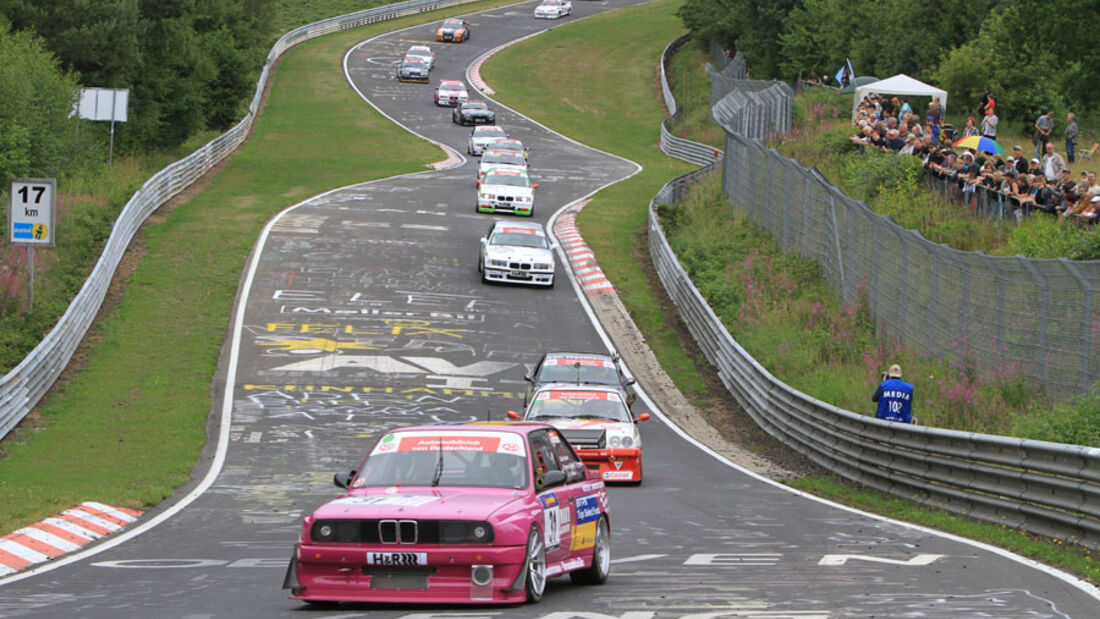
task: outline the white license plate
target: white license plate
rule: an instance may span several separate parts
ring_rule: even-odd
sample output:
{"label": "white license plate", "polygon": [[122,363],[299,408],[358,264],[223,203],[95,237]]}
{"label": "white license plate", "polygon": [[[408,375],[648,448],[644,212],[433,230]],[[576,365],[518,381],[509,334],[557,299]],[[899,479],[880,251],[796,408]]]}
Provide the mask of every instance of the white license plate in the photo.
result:
{"label": "white license plate", "polygon": [[423,566],[427,565],[427,553],[397,552],[368,552],[366,556],[367,565],[400,566]]}
{"label": "white license plate", "polygon": [[524,279],[529,279],[531,276],[529,272],[521,270],[511,270],[511,276],[515,278]]}

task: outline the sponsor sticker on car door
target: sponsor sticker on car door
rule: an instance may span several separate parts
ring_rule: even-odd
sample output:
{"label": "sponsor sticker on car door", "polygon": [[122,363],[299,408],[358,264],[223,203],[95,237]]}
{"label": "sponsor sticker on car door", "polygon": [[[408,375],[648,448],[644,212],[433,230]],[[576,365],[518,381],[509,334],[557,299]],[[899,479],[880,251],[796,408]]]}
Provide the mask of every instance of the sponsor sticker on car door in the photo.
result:
{"label": "sponsor sticker on car door", "polygon": [[583,495],[577,497],[574,502],[576,514],[576,525],[572,531],[570,550],[574,551],[592,547],[595,543],[597,530],[597,525],[602,512],[598,499],[595,495]]}

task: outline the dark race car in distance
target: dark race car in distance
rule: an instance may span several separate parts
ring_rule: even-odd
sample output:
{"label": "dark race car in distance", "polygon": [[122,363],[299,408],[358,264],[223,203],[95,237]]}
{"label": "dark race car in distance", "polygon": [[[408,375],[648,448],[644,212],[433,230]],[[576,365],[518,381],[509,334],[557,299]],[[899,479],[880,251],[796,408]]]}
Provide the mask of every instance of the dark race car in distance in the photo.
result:
{"label": "dark race car in distance", "polygon": [[487,104],[481,101],[468,101],[456,107],[452,113],[452,122],[463,125],[495,124],[495,112],[489,108]]}
{"label": "dark race car in distance", "polygon": [[635,384],[635,379],[626,375],[621,368],[619,354],[611,355],[595,353],[552,352],[545,354],[536,366],[532,374],[525,375],[524,379],[532,385],[524,403],[541,387],[548,384],[559,383],[578,385],[605,385],[617,387],[625,393],[627,405],[632,405],[637,396],[631,386]]}
{"label": "dark race car in distance", "polygon": [[427,83],[429,80],[429,73],[430,69],[425,61],[416,57],[405,57],[398,67],[397,72],[398,80],[402,82],[410,82]]}

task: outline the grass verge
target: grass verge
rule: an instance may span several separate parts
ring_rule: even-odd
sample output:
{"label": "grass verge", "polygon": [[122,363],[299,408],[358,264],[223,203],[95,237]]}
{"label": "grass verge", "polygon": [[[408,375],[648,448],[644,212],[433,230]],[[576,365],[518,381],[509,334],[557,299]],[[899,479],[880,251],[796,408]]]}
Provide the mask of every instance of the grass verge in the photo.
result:
{"label": "grass verge", "polygon": [[82,347],[85,365],[59,384],[30,420],[4,441],[0,475],[0,531],[9,531],[89,499],[138,509],[161,502],[188,479],[206,439],[205,424],[211,406],[210,389],[242,269],[264,223],[282,209],[305,198],[335,187],[424,169],[425,164],[445,157],[438,148],[410,135],[377,113],[346,85],[341,64],[344,51],[354,43],[376,34],[461,13],[508,4],[508,0],[496,0],[410,17],[343,32],[302,44],[285,57],[273,78],[270,93],[252,136],[193,198],[153,216],[131,246],[142,254],[113,312],[99,320],[89,336],[97,345]]}
{"label": "grass verge", "polygon": [[[649,289],[638,259],[648,203],[661,185],[687,168],[660,153],[656,145],[661,117],[653,69],[663,47],[683,31],[674,15],[678,2],[660,2],[626,10],[618,17],[633,24],[628,35],[606,24],[607,17],[597,17],[567,28],[560,28],[496,55],[483,67],[482,74],[498,93],[497,98],[541,122],[587,144],[629,158],[647,167],[643,173],[598,194],[581,216],[582,231],[653,350],[681,389],[689,395],[702,391],[700,375],[658,307],[655,293]],[[1097,580],[1097,565],[1090,553],[1049,540],[1035,539],[1013,531],[930,510],[882,493],[851,487],[830,478],[808,478],[789,482],[793,487],[893,518],[914,522],[1003,547],[1056,566],[1087,579]],[[674,86],[673,92],[700,100],[709,86],[694,79]],[[541,78],[536,83],[508,73],[507,67],[518,65]],[[685,137],[705,142],[709,139],[686,128]],[[673,74],[702,76],[700,71],[678,70],[673,62]],[[604,84],[617,84],[614,90],[605,89]]]}

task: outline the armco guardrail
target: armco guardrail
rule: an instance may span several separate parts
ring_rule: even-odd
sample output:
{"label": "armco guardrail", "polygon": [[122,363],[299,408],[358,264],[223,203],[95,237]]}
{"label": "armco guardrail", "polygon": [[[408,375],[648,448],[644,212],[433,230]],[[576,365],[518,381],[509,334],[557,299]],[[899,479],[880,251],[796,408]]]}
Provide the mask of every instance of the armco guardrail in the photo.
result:
{"label": "armco guardrail", "polygon": [[[661,151],[669,155],[688,162],[700,165],[707,165],[722,158],[722,151],[714,147],[674,136],[669,130],[670,119],[665,119],[661,125],[660,139],[659,146]],[[667,69],[670,56],[690,39],[690,35],[686,34],[676,39],[663,50],[659,64],[660,70],[660,78],[663,97],[670,116],[676,117],[677,112],[677,106],[675,98],[671,91],[667,78]]]}
{"label": "armco guardrail", "polygon": [[859,483],[949,511],[1096,548],[1100,539],[1100,449],[891,423],[843,410],[805,395],[775,378],[735,341],[691,281],[669,245],[658,220],[656,205],[676,202],[697,179],[714,171],[717,163],[667,183],[650,204],[648,246],[659,277],[687,327],[733,397],[754,420],[770,434],[830,470]]}
{"label": "armco guardrail", "polygon": [[660,145],[661,152],[688,162],[700,165],[706,165],[722,159],[722,151],[711,146],[676,137],[668,131],[669,120],[667,119],[661,122]]}
{"label": "armco guardrail", "polygon": [[85,283],[55,327],[23,361],[0,380],[0,438],[6,436],[34,407],[62,373],[100,308],[114,273],[133,236],[150,214],[199,178],[239,146],[250,130],[271,70],[276,60],[287,50],[297,44],[329,33],[445,7],[466,4],[477,0],[411,0],[328,19],[298,28],[281,37],[273,46],[261,73],[248,115],[234,127],[185,158],[170,165],[153,176],[131,197],[118,218],[101,256]]}
{"label": "armco guardrail", "polygon": [[1100,449],[891,423],[847,411],[805,395],[775,378],[736,342],[684,271],[666,238],[658,220],[657,204],[675,204],[701,179],[732,163],[717,161],[667,183],[650,203],[648,245],[658,276],[686,326],[732,396],[753,419],[771,435],[830,470],[856,482],[952,512],[1095,548],[1100,540]]}

